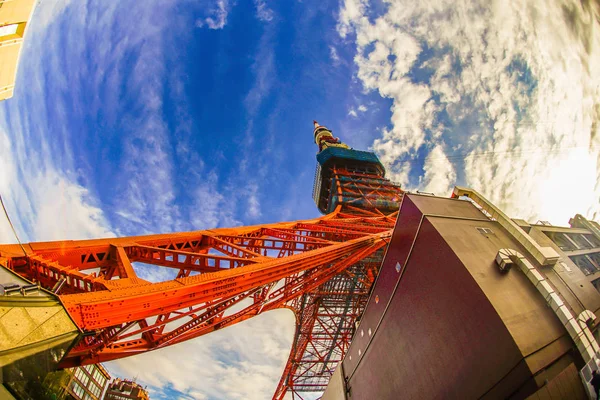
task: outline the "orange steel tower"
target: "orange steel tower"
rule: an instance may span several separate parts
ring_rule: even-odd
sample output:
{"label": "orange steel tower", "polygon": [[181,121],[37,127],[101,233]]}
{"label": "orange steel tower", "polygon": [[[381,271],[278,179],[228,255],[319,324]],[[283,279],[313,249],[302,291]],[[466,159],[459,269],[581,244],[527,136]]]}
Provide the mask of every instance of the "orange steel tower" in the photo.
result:
{"label": "orange steel tower", "polygon": [[[62,368],[112,360],[176,344],[234,324],[276,308],[289,308],[296,315],[296,329],[290,355],[273,398],[281,399],[290,391],[294,397],[300,393],[324,391],[331,375],[347,351],[357,322],[364,309],[395,222],[402,194],[400,187],[385,178],[385,170],[374,153],[352,150],[315,121],[314,138],[319,148],[313,198],[324,216],[311,220],[177,233],[90,240],[47,242],[0,246],[0,259],[7,267],[28,280],[53,289],[82,334],[77,344],[70,349],[61,362]],[[136,275],[135,268],[148,268],[148,264],[178,270],[176,279],[157,283],[145,281]]]}

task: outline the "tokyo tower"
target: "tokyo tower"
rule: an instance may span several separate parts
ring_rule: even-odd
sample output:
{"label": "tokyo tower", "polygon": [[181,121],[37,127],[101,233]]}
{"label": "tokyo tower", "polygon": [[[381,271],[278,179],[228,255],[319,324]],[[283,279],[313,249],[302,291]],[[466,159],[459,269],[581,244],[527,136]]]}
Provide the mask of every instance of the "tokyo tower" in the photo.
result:
{"label": "tokyo tower", "polygon": [[[273,399],[283,399],[287,392],[295,398],[303,393],[324,391],[333,372],[348,350],[356,326],[366,305],[393,230],[403,192],[400,187],[385,178],[385,169],[374,153],[352,149],[315,121],[314,139],[318,149],[313,198],[323,216],[316,219],[251,226],[104,239],[46,242],[0,246],[0,263],[32,283],[55,293],[81,334],[59,363],[62,368],[114,360],[165,347],[207,334],[277,308],[287,308],[295,313],[296,328],[291,350]],[[176,279],[155,283],[145,281],[136,275],[132,263],[141,263],[178,270]]]}

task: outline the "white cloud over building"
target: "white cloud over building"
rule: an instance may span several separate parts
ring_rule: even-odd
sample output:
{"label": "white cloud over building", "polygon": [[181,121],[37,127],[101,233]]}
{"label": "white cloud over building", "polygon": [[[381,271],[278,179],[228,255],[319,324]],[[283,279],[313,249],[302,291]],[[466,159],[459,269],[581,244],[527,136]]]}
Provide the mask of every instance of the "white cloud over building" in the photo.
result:
{"label": "white cloud over building", "polygon": [[369,2],[362,0],[346,0],[341,7],[337,29],[340,36],[355,43],[357,75],[365,88],[392,100],[390,124],[372,145],[395,179],[409,186],[435,188],[437,194],[446,195],[457,180],[480,191],[509,214],[535,220],[541,218],[564,224],[577,211],[598,219],[600,210],[599,119],[600,113],[600,42],[597,4],[592,2],[564,1],[551,2],[541,1],[390,1],[381,16],[374,17]]}

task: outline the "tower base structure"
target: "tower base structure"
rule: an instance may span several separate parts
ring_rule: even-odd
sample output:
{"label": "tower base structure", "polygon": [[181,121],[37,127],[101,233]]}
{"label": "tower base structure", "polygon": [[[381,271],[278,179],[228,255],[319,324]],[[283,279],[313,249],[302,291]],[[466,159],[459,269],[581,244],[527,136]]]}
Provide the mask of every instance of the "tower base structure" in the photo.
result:
{"label": "tower base structure", "polygon": [[542,247],[511,220],[474,192],[456,188],[456,197],[468,194],[471,199],[447,198],[410,194],[404,196],[393,235],[380,271],[345,358],[331,378],[322,400],[455,398],[514,399],[538,399],[547,398],[580,399],[591,398],[590,371],[597,368],[598,352],[595,314],[600,307],[600,295],[577,268],[550,246]]}

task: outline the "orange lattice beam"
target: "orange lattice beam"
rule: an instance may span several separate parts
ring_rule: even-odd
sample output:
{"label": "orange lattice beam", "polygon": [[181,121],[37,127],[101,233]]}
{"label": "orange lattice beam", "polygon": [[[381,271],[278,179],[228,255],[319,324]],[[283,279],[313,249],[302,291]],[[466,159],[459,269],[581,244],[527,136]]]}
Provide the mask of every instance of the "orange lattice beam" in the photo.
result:
{"label": "orange lattice beam", "polygon": [[[383,216],[357,216],[338,212],[314,220],[181,233],[76,241],[33,243],[25,245],[27,256],[14,246],[0,246],[0,253],[8,259],[8,266],[23,276],[48,288],[64,280],[59,296],[72,319],[85,335],[62,362],[63,367],[111,360],[175,344],[239,322],[272,309],[290,306],[294,299],[318,290],[326,282],[385,246],[384,238],[389,237],[393,219]],[[135,262],[177,270],[176,278],[163,282],[147,282],[136,275]]]}

